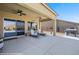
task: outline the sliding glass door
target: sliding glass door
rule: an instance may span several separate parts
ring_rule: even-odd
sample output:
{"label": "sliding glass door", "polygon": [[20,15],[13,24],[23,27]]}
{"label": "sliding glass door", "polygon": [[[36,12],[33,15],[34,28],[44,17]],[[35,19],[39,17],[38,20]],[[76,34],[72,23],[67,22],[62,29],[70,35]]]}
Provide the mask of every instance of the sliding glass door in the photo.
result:
{"label": "sliding glass door", "polygon": [[25,24],[24,21],[17,20],[16,22],[16,20],[8,19],[4,19],[4,37],[8,37],[20,35],[24,35],[25,31],[25,26],[24,28]]}
{"label": "sliding glass door", "polygon": [[5,19],[4,20],[4,37],[16,36],[17,35],[16,30],[16,21],[15,20]]}
{"label": "sliding glass door", "polygon": [[25,26],[24,28],[25,24],[24,21],[17,20],[16,25],[17,29],[16,27],[17,35],[24,35],[25,30]]}

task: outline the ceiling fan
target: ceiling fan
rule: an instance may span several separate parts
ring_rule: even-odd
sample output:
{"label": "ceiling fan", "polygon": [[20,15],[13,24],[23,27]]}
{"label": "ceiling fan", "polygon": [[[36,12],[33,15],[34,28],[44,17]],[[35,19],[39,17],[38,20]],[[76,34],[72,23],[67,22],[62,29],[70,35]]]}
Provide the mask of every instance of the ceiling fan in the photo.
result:
{"label": "ceiling fan", "polygon": [[17,13],[19,16],[26,15],[22,10],[18,9],[17,12]]}

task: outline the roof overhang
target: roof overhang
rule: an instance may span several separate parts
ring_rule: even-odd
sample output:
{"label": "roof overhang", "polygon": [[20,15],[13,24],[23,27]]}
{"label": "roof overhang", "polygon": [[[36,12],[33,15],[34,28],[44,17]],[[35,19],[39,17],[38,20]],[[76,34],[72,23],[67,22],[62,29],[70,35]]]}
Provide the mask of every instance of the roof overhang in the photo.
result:
{"label": "roof overhang", "polygon": [[33,18],[40,18],[44,21],[45,19],[46,21],[51,19],[55,19],[56,15],[57,16],[56,12],[55,12],[50,8],[49,7],[46,3],[3,3],[1,4],[0,5],[0,11],[4,11],[14,14],[16,14],[16,10],[20,9],[21,11],[22,9],[25,14],[26,12],[26,17]]}
{"label": "roof overhang", "polygon": [[32,11],[37,13],[48,18],[53,19],[57,16],[56,11],[55,13],[52,9],[51,11],[51,8],[47,7],[49,6],[44,3],[17,3],[20,5],[24,7],[30,9],[28,10],[32,10]]}

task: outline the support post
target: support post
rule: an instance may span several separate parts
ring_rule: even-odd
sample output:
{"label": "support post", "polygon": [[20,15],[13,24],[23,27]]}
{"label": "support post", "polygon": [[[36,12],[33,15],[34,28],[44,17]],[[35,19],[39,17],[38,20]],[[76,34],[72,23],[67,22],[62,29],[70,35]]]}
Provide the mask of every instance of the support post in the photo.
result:
{"label": "support post", "polygon": [[53,36],[56,36],[56,19],[52,19],[53,21]]}
{"label": "support post", "polygon": [[38,31],[41,32],[41,23],[40,22],[41,18],[38,18]]}

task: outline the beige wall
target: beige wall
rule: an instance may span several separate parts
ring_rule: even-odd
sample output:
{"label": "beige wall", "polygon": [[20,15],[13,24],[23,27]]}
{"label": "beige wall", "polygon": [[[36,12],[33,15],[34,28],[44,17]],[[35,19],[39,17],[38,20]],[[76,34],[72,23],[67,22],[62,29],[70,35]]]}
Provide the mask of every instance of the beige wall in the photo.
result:
{"label": "beige wall", "polygon": [[72,28],[72,27],[76,29],[78,29],[78,33],[79,31],[78,27],[79,25],[78,23],[77,23],[65,21],[59,20],[57,20],[57,27],[59,27],[59,32],[64,32],[64,30],[68,28]]}
{"label": "beige wall", "polygon": [[0,17],[0,37],[3,37],[3,19],[4,18]]}
{"label": "beige wall", "polygon": [[[77,28],[79,34],[79,24],[71,22],[64,21],[58,20],[57,20],[56,24],[57,22],[56,27],[60,26],[60,28],[59,32],[64,32],[65,29],[70,28],[72,27]],[[53,25],[52,26],[53,23],[52,19],[51,21],[47,21],[41,22],[41,29],[44,31],[52,31],[53,29]],[[50,29],[51,27],[52,27],[52,29]],[[58,30],[57,31],[58,33]]]}
{"label": "beige wall", "polygon": [[52,20],[48,21],[41,22],[41,29],[45,31],[53,31],[53,24]]}

